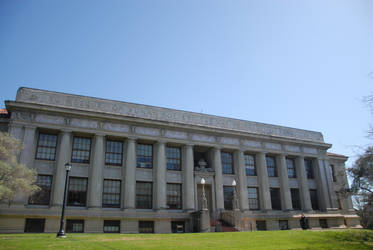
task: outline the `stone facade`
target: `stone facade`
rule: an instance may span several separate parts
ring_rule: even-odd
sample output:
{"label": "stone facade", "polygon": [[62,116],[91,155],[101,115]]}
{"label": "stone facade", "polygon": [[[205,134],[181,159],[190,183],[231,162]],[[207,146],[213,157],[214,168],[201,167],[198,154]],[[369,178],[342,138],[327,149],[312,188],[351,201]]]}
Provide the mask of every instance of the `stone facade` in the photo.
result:
{"label": "stone facade", "polygon": [[[57,232],[63,196],[65,173],[64,165],[73,159],[72,153],[76,138],[89,138],[88,161],[72,163],[71,178],[82,177],[87,181],[84,206],[67,206],[66,217],[70,224],[83,223],[72,227],[83,232],[103,232],[109,225],[118,223],[121,233],[137,233],[146,230],[158,233],[169,233],[179,229],[185,232],[196,231],[197,215],[201,207],[201,178],[206,179],[205,187],[212,230],[220,228],[216,223],[228,224],[242,231],[262,229],[264,224],[267,230],[290,229],[300,229],[299,219],[304,212],[311,228],[330,227],[336,228],[359,227],[358,217],[354,214],[350,197],[342,196],[340,191],[347,188],[344,164],[347,158],[343,156],[326,154],[331,145],[324,142],[322,134],[317,132],[169,109],[20,87],[15,101],[5,101],[10,116],[2,120],[3,128],[7,124],[9,133],[24,142],[24,148],[18,159],[28,167],[36,169],[40,175],[52,177],[47,204],[32,204],[28,198],[21,195],[10,205],[2,204],[0,208],[0,232],[22,232],[33,223],[43,223],[43,232]],[[104,207],[105,180],[120,181],[120,204],[115,207]],[[41,159],[36,156],[41,147],[41,134],[57,135],[54,159]],[[114,166],[106,163],[108,143],[112,140],[122,143],[120,164]],[[137,188],[138,183],[151,183],[151,208],[141,208],[138,204],[139,195]],[[139,164],[139,144],[152,145],[151,169]],[[168,184],[181,184],[180,207],[170,209]],[[167,168],[169,160],[165,154],[170,147],[178,149],[181,170]],[[247,156],[253,156],[254,175],[248,172],[249,164]],[[294,208],[296,191],[300,208]],[[232,212],[231,202],[237,201],[238,207]],[[257,190],[257,198],[248,195],[253,189]],[[295,176],[288,174],[293,163]],[[274,164],[274,176],[267,165]],[[234,180],[238,186],[231,187]],[[230,189],[235,195],[235,200],[232,196]]]}

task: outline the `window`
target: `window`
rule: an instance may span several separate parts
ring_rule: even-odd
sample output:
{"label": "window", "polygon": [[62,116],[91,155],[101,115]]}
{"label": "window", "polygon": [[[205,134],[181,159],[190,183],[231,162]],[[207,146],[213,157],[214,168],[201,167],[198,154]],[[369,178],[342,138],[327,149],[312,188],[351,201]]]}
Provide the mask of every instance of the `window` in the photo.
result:
{"label": "window", "polygon": [[91,140],[90,138],[78,137],[74,137],[73,144],[72,158],[72,162],[79,163],[89,163],[90,159],[90,154]]}
{"label": "window", "polygon": [[313,211],[314,210],[319,210],[318,200],[317,191],[318,190],[313,189],[308,190],[310,191],[310,197]]}
{"label": "window", "polygon": [[246,155],[245,153],[244,157],[245,165],[246,176],[257,176],[256,171],[255,156],[253,155]]}
{"label": "window", "polygon": [[152,221],[139,221],[139,233],[154,233],[154,222]]}
{"label": "window", "polygon": [[327,219],[319,219],[319,221],[320,227],[326,229],[324,228],[328,228],[328,226]]}
{"label": "window", "polygon": [[293,210],[301,210],[300,198],[299,189],[295,188],[292,188],[290,189],[291,193],[291,197]]}
{"label": "window", "polygon": [[277,173],[275,157],[270,156],[266,156],[266,161],[267,167],[268,177],[277,177]]}
{"label": "window", "polygon": [[46,219],[35,219],[27,218],[25,223],[25,227],[24,232],[35,233],[40,233],[44,232],[45,220]]}
{"label": "window", "polygon": [[233,208],[233,201],[234,191],[234,187],[230,186],[223,186],[224,202],[224,208],[227,210],[232,210]]}
{"label": "window", "polygon": [[333,183],[334,182],[337,182],[336,174],[335,167],[334,165],[330,165],[330,169]]}
{"label": "window", "polygon": [[167,205],[169,209],[182,209],[182,188],[181,184],[175,184],[167,183]]}
{"label": "window", "polygon": [[83,233],[84,231],[84,220],[69,220],[69,218],[66,222],[66,232],[69,233]]}
{"label": "window", "polygon": [[140,168],[152,168],[153,160],[153,149],[152,145],[144,144],[137,144],[137,167]]}
{"label": "window", "polygon": [[311,159],[306,159],[304,160],[305,162],[305,166],[306,174],[308,179],[314,179],[313,163],[313,160]]}
{"label": "window", "polygon": [[289,230],[288,220],[279,220],[279,226],[280,230]]}
{"label": "window", "polygon": [[36,159],[45,160],[50,160],[54,161],[55,160],[57,141],[57,135],[51,134],[39,133],[38,144],[37,146]]}
{"label": "window", "polygon": [[37,178],[36,185],[40,187],[41,189],[30,197],[28,202],[29,204],[38,205],[49,205],[50,201],[50,196],[52,181],[52,176],[48,175],[38,175]]}
{"label": "window", "polygon": [[287,169],[288,173],[288,177],[291,178],[296,178],[296,171],[294,159],[290,158],[286,158]]}
{"label": "window", "polygon": [[167,169],[170,170],[181,170],[181,153],[180,148],[174,147],[166,147],[166,153]]}
{"label": "window", "polygon": [[223,174],[233,174],[233,158],[231,153],[225,152],[221,152],[221,156],[222,166]]}
{"label": "window", "polygon": [[258,231],[263,231],[267,230],[266,227],[266,221],[262,221],[258,220],[257,222],[256,220],[256,227]]}
{"label": "window", "polygon": [[67,201],[67,205],[72,206],[86,206],[87,186],[87,178],[70,177],[69,180],[68,197]]}
{"label": "window", "polygon": [[121,181],[119,180],[109,180],[105,179],[104,182],[103,191],[102,202],[102,206],[105,207],[120,207],[120,203],[121,185]]}
{"label": "window", "polygon": [[341,210],[343,209],[342,204],[342,202],[340,194],[337,190],[335,193],[337,200],[338,205],[338,209]]}
{"label": "window", "polygon": [[104,220],[104,227],[103,229],[104,233],[120,233],[120,221],[118,220]]}
{"label": "window", "polygon": [[252,210],[258,210],[260,208],[259,205],[258,188],[256,187],[249,187],[247,188],[248,192],[248,197],[249,209]]}
{"label": "window", "polygon": [[185,231],[185,222],[183,221],[172,221],[171,224],[172,233],[184,233]]}
{"label": "window", "polygon": [[115,141],[107,140],[106,143],[105,163],[107,165],[111,165],[120,166],[122,165],[123,151],[123,142],[119,141]]}
{"label": "window", "polygon": [[136,182],[136,208],[141,209],[152,209],[152,183],[150,182]]}
{"label": "window", "polygon": [[273,210],[281,210],[281,204],[280,189],[278,188],[270,188],[270,192],[272,207]]}

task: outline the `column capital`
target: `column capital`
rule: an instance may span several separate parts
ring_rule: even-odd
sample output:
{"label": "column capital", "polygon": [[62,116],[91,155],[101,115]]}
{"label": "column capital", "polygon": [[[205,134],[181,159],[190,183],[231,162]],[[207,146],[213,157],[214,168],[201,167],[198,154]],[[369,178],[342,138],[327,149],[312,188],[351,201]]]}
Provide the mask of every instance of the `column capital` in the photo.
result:
{"label": "column capital", "polygon": [[164,145],[168,142],[166,140],[162,139],[158,139],[155,144],[162,145]]}
{"label": "column capital", "polygon": [[72,132],[72,130],[70,129],[64,128],[60,130],[60,133],[63,134],[71,134]]}
{"label": "column capital", "polygon": [[104,133],[95,133],[94,137],[97,138],[104,137],[107,135]]}
{"label": "column capital", "polygon": [[24,129],[34,130],[38,127],[36,125],[28,124],[23,126],[26,128]]}
{"label": "column capital", "polygon": [[193,143],[187,142],[189,143],[186,143],[182,146],[187,147],[192,147],[192,148],[196,145]]}
{"label": "column capital", "polygon": [[135,141],[135,143],[138,138],[134,136],[128,136],[126,140],[129,141]]}

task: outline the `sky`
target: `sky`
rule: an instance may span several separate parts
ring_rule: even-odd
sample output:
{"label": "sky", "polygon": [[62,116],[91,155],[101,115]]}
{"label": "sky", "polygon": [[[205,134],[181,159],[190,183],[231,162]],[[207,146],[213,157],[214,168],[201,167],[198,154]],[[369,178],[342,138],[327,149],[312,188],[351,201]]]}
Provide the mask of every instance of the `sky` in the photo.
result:
{"label": "sky", "polygon": [[259,1],[241,0],[230,1],[224,0],[110,0],[106,1],[64,0],[0,0],[0,107],[4,107],[4,100],[14,100],[18,88],[22,86],[184,110],[323,132],[325,142],[333,144],[331,152],[350,156],[348,166],[360,151],[372,142],[367,136],[369,126],[373,124],[372,114],[362,101],[363,97],[373,93],[373,1],[369,0],[263,0]]}

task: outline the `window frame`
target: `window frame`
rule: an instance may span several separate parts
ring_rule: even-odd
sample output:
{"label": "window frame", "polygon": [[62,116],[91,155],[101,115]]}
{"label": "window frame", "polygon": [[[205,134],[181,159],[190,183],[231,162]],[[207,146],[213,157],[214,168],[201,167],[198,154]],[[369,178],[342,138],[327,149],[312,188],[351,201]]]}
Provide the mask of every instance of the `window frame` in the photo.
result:
{"label": "window frame", "polygon": [[[266,164],[268,177],[278,177],[278,173],[277,166],[276,157],[272,155],[267,155],[265,156],[266,160]],[[274,171],[274,175],[272,175],[274,176],[270,175],[269,168],[270,170],[268,163],[267,158],[270,159],[270,158],[273,159],[273,163],[274,163],[273,167]]]}
{"label": "window frame", "polygon": [[[290,157],[286,157],[286,163],[288,178],[297,178],[296,164],[295,159]],[[293,162],[292,163],[292,167],[293,175],[290,175],[289,170],[288,160],[289,161]]]}
{"label": "window frame", "polygon": [[[223,192],[224,208],[226,210],[233,210],[234,204],[234,195],[235,189],[234,191],[234,186],[223,185]],[[225,190],[227,189],[231,189],[230,193],[231,192],[232,193],[231,197],[225,195],[229,192]]]}
{"label": "window frame", "polygon": [[[299,188],[290,188],[290,192],[291,196],[292,206],[293,210],[299,211],[297,210],[302,210],[301,198],[300,197],[300,192]],[[295,203],[298,206],[294,206]],[[295,197],[295,192],[296,194],[297,197]],[[293,195],[294,193],[294,197]]]}
{"label": "window frame", "polygon": [[[92,147],[92,139],[91,137],[83,136],[73,136],[73,141],[71,153],[71,161],[72,163],[85,164],[90,164],[91,153]],[[74,148],[75,140],[76,138],[87,139],[90,141],[89,150],[76,149]],[[84,152],[88,152],[88,160],[83,160],[81,161],[77,159],[72,158],[74,157],[74,150],[76,150]]]}
{"label": "window frame", "polygon": [[[135,194],[135,205],[136,209],[153,209],[153,182],[140,181],[136,181]],[[151,187],[150,196],[151,200],[150,198],[150,207],[139,207],[138,204],[138,195],[137,188],[139,183],[146,183],[151,184],[150,187]]]}
{"label": "window frame", "polygon": [[[154,233],[154,221],[140,221],[139,219],[138,224],[138,229],[139,233]],[[151,226],[147,228],[151,228],[151,230],[147,231],[141,231],[146,228],[144,227],[142,227],[141,224],[146,224],[144,223],[149,223]]]}
{"label": "window frame", "polygon": [[[104,220],[103,231],[105,233],[120,233],[121,227],[121,221],[119,220]],[[109,226],[114,227],[118,226],[118,230],[116,231],[109,231],[105,230],[105,227],[111,227]],[[110,224],[110,223],[115,224],[119,224],[117,225],[104,225],[106,224]]]}
{"label": "window frame", "polygon": [[[314,159],[308,158],[307,158],[305,159],[304,160],[305,169],[306,173],[307,179],[315,179],[314,164]],[[308,166],[307,162],[311,163]]]}
{"label": "window frame", "polygon": [[255,199],[257,204],[257,208],[252,208],[252,206],[250,206],[250,200],[254,200],[254,198],[250,198],[249,195],[250,195],[248,190],[248,202],[249,210],[260,210],[260,198],[259,191],[258,187],[248,186],[247,189],[255,189],[256,191],[256,199]]}
{"label": "window frame", "polygon": [[[69,179],[68,183],[67,196],[67,206],[80,207],[86,207],[87,205],[88,186],[88,181],[89,181],[87,177],[80,177],[70,176]],[[72,179],[77,179],[86,180],[85,191],[85,199],[84,204],[80,203],[81,204],[75,204],[69,203],[70,193],[71,178]]]}
{"label": "window frame", "polygon": [[[122,166],[123,164],[123,157],[124,145],[123,141],[118,140],[114,140],[106,138],[105,149],[105,165],[112,166]],[[120,143],[122,148],[121,153],[113,152],[109,152],[108,149],[108,142]],[[120,163],[111,163],[107,161],[108,158],[108,154],[115,155],[119,155],[120,153]]]}
{"label": "window frame", "polygon": [[[282,211],[281,196],[281,192],[280,188],[274,187],[270,187],[270,192],[271,204],[272,210]],[[277,195],[277,197],[273,197],[275,196],[271,195],[276,193]],[[272,202],[275,201],[277,202]],[[272,192],[273,190],[273,194]]]}
{"label": "window frame", "polygon": [[[35,159],[38,160],[55,161],[56,159],[57,150],[58,140],[58,134],[50,133],[41,132],[39,131],[38,137],[36,150],[35,155]],[[55,147],[43,146],[40,145],[40,136],[41,134],[51,136],[56,136]],[[38,157],[39,148],[41,147],[44,148],[54,148],[54,150],[53,159],[41,158]]]}
{"label": "window frame", "polygon": [[[230,152],[225,151],[221,151],[221,158],[222,170],[222,174],[230,175],[234,175],[234,163],[233,154]],[[230,157],[231,162],[224,161],[228,158],[223,157],[223,155],[229,155]],[[230,166],[228,170],[232,170],[228,172],[227,171],[227,164],[230,164]]]}
{"label": "window frame", "polygon": [[[319,201],[318,193],[317,189],[309,189],[311,203],[312,209],[313,210],[315,211],[320,210],[320,206]],[[314,193],[314,196],[311,194]]]}
{"label": "window frame", "polygon": [[[84,233],[85,225],[85,221],[80,219],[67,219],[66,222],[66,233]],[[77,223],[81,223],[82,225],[82,230],[80,231],[74,231],[74,227],[73,226],[74,222]],[[71,223],[72,223],[71,227],[72,227],[70,231],[69,225]]]}
{"label": "window frame", "polygon": [[[45,223],[46,219],[44,218],[25,218],[24,231],[24,233],[44,233],[45,231]],[[37,231],[31,229],[35,229],[36,228],[31,226],[34,226],[30,224],[36,224],[38,222],[42,224],[39,224],[41,230],[37,230]]]}
{"label": "window frame", "polygon": [[[166,168],[167,170],[176,171],[182,171],[182,151],[180,147],[174,146],[166,146]],[[177,149],[179,152],[179,158],[168,157],[168,153],[167,149]],[[168,162],[169,158],[171,160],[178,160],[179,162],[178,168],[177,169],[171,168],[169,168]],[[171,163],[169,164],[173,164],[175,163]]]}
{"label": "window frame", "polygon": [[332,181],[333,182],[337,182],[337,178],[335,166],[334,164],[329,164],[331,173]]}
{"label": "window frame", "polygon": [[[166,183],[166,202],[168,209],[170,209],[179,210],[183,208],[182,199],[182,184],[180,183]],[[168,187],[172,185],[177,186],[180,188],[179,193],[180,195],[176,197],[180,197],[178,199],[178,203],[176,208],[170,207],[169,203],[169,199],[170,195],[168,193]],[[175,197],[174,195],[173,197]]]}
{"label": "window frame", "polygon": [[[30,196],[29,196],[28,200],[28,204],[31,205],[50,205],[51,196],[51,192],[53,184],[53,175],[38,174],[37,177],[36,183],[35,184],[39,186],[42,189],[37,192]],[[50,179],[50,185],[48,193],[48,202],[32,202],[32,199],[36,197],[33,196],[39,195],[43,190],[37,183],[39,176],[49,177]]]}
{"label": "window frame", "polygon": [[[244,159],[245,171],[245,175],[248,176],[257,176],[257,174],[256,159],[255,154],[244,154]],[[249,156],[253,158],[253,163],[255,164],[251,165],[248,165],[246,161],[246,156]],[[253,175],[249,174],[248,173],[248,166],[252,166],[254,167],[253,171],[254,169],[254,173]]]}
{"label": "window frame", "polygon": [[[136,168],[147,169],[153,169],[154,161],[154,148],[153,144],[147,143],[137,143],[136,146]],[[139,155],[139,145],[150,146],[152,150],[151,151],[151,167],[141,167],[141,164],[139,164],[143,162],[139,162],[138,159],[140,157],[148,157],[150,156],[143,155]]]}
{"label": "window frame", "polygon": [[[105,179],[103,180],[102,193],[102,207],[109,208],[120,208],[121,206],[121,191],[122,185],[121,180],[113,179]],[[105,181],[119,182],[119,198],[118,204],[113,205],[111,204],[105,204],[104,201],[104,195],[117,195],[118,193],[113,193],[105,192]]]}

